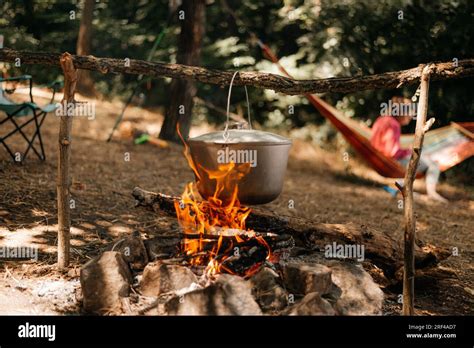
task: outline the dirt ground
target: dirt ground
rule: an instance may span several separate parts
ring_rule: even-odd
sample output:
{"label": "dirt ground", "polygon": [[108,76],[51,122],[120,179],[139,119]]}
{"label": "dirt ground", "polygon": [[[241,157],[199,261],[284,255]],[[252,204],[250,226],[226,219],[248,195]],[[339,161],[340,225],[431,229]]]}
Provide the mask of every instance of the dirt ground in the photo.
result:
{"label": "dirt ground", "polygon": [[[23,164],[13,164],[5,149],[0,149],[0,246],[36,245],[39,249],[39,261],[0,261],[0,314],[32,314],[77,313],[78,268],[86,261],[98,254],[105,245],[138,229],[145,239],[176,227],[176,221],[135,207],[131,192],[136,185],[148,190],[179,195],[193,176],[182,154],[182,147],[175,145],[162,149],[148,144],[135,146],[130,139],[116,137],[111,143],[104,142],[122,106],[120,102],[101,101],[96,103],[96,119],[74,118],[72,148],[72,196],[75,206],[72,210],[72,270],[65,275],[54,269],[57,219],[56,214],[56,179],[58,119],[52,114],[47,116],[42,133],[45,144],[47,160],[41,163],[31,152]],[[296,215],[322,222],[363,224],[402,238],[402,210],[399,206],[399,197],[393,198],[381,188],[383,184],[391,182],[378,176],[353,156],[345,163],[341,152],[329,152],[311,144],[297,140],[293,146],[283,191],[280,198],[265,207],[281,215]],[[433,203],[421,196],[416,206],[418,238],[426,242],[450,248],[457,248],[458,256],[452,256],[441,264],[443,275],[417,280],[416,309],[418,314],[435,315],[474,315],[474,254],[473,231],[474,193],[473,187],[443,183],[439,191],[451,200],[449,204]],[[126,122],[154,134],[159,131],[162,117],[158,111],[130,107],[126,114]],[[384,310],[387,315],[400,314],[401,305],[396,301],[401,288],[385,289],[387,296]],[[17,135],[11,143],[18,150],[23,150],[24,144]],[[208,125],[192,129],[192,136],[209,131]],[[294,200],[294,209],[289,208],[289,200]]]}

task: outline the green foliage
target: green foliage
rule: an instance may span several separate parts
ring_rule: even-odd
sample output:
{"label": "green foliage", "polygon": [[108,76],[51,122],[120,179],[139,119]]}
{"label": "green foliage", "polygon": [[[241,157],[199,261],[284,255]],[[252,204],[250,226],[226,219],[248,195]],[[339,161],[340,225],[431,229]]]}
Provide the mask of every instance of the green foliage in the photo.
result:
{"label": "green foliage", "polygon": [[[406,0],[359,1],[355,0],[227,0],[228,4],[244,24],[238,23],[225,10],[220,0],[209,1],[206,11],[206,34],[203,44],[201,65],[217,69],[241,70],[252,69],[279,73],[275,66],[264,58],[259,48],[251,43],[248,30],[253,31],[281,57],[283,63],[296,78],[315,78],[362,75],[410,68],[420,63],[474,57],[474,2],[469,0],[438,0],[434,1]],[[21,1],[8,0],[0,2],[0,33],[4,35],[6,47],[39,51],[74,52],[78,33],[82,2],[61,0]],[[115,1],[103,0],[96,3],[93,24],[92,54],[99,56],[145,59],[157,36],[166,25],[169,13],[168,0]],[[274,127],[295,128],[310,123],[320,123],[324,120],[305,99],[299,96],[286,96],[258,89],[250,89],[253,117],[259,123]],[[438,126],[453,120],[462,121],[472,120],[474,109],[472,78],[431,83],[430,113],[436,116]],[[347,95],[331,94],[324,96],[329,102],[370,123],[379,114],[380,104],[395,94],[412,95],[416,86],[400,90],[365,91]],[[135,86],[137,77],[132,75],[104,75],[93,73],[97,89],[108,97],[118,96],[125,98]],[[152,60],[174,63],[179,29],[179,21],[176,15]],[[149,81],[144,80],[140,91],[146,98],[146,105],[167,105],[168,79],[160,79]],[[31,73],[39,84],[61,77],[59,69],[34,66],[26,66],[10,73]],[[227,90],[217,86],[198,84],[198,95],[225,109]],[[205,117],[212,122],[223,122],[224,115],[199,107],[199,120]],[[243,88],[236,88],[232,100],[233,107],[239,105],[245,110],[245,96]],[[289,106],[294,106],[294,113],[289,112]],[[75,11],[75,18],[71,20],[71,11]]]}

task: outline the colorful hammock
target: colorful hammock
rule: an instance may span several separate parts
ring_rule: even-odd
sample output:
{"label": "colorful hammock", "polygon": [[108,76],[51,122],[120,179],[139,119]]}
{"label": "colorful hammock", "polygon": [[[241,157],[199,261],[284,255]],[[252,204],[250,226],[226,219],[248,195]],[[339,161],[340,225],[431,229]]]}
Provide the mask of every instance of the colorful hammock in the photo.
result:
{"label": "colorful hammock", "polygon": [[[309,94],[305,94],[306,97],[317,110],[326,118],[342,133],[345,138],[369,165],[379,174],[385,177],[392,178],[403,178],[405,174],[405,168],[394,159],[387,157],[373,147],[370,142],[372,131],[369,127],[346,116],[335,108],[320,98],[315,95]],[[440,170],[444,171],[474,155],[474,122],[462,123],[456,123],[452,122],[449,126],[430,131],[425,134],[423,148],[423,153],[427,155],[440,166]],[[278,57],[272,52],[270,48],[259,40],[257,42],[266,57],[278,66],[279,70],[288,77],[292,77],[280,63]],[[411,149],[413,141],[413,135],[402,135],[401,140],[401,147]]]}

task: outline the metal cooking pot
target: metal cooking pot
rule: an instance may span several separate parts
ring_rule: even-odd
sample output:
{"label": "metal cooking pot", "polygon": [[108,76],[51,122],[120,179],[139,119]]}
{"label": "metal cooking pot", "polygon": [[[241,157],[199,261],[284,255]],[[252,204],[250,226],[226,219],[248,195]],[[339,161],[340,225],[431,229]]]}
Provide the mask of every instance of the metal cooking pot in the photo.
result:
{"label": "metal cooking pot", "polygon": [[201,180],[198,186],[199,193],[205,198],[212,196],[216,188],[216,180],[209,179],[207,173],[201,167],[207,170],[217,170],[219,165],[233,162],[237,164],[250,163],[250,171],[238,182],[238,197],[240,202],[244,204],[262,204],[270,202],[277,198],[281,192],[288,159],[289,150],[292,144],[291,140],[276,134],[251,129],[250,112],[247,89],[245,87],[248,107],[249,129],[229,129],[229,109],[232,84],[237,72],[233,75],[229,89],[227,111],[227,121],[224,131],[211,132],[188,140],[191,155]]}

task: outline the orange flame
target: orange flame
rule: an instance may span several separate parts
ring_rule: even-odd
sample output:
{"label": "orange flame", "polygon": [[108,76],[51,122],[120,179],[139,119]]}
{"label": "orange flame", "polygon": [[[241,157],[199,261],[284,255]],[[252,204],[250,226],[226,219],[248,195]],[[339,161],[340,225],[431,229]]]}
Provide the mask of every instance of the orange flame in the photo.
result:
{"label": "orange flame", "polygon": [[[222,272],[233,273],[233,271],[221,264],[232,255],[234,246],[254,238],[267,249],[267,259],[271,257],[271,251],[269,246],[263,238],[250,230],[246,230],[245,222],[251,211],[248,207],[241,206],[238,197],[238,183],[250,170],[250,163],[238,164],[232,163],[219,165],[217,170],[209,170],[193,162],[189,147],[183,138],[177,124],[177,131],[185,147],[183,153],[189,165],[196,175],[197,183],[188,183],[185,188],[180,201],[175,201],[175,207],[179,223],[187,237],[183,242],[183,251],[186,255],[191,257],[190,263],[196,265],[207,265],[205,273],[210,276]],[[209,179],[216,181],[216,187],[213,195],[206,200],[202,200],[196,189],[202,179],[197,169],[198,165]],[[225,250],[221,250],[224,244],[224,232],[237,232],[230,235],[236,244],[227,242]],[[251,267],[244,276],[249,276],[257,271],[260,267]],[[217,238],[209,239],[210,236],[219,236]]]}

